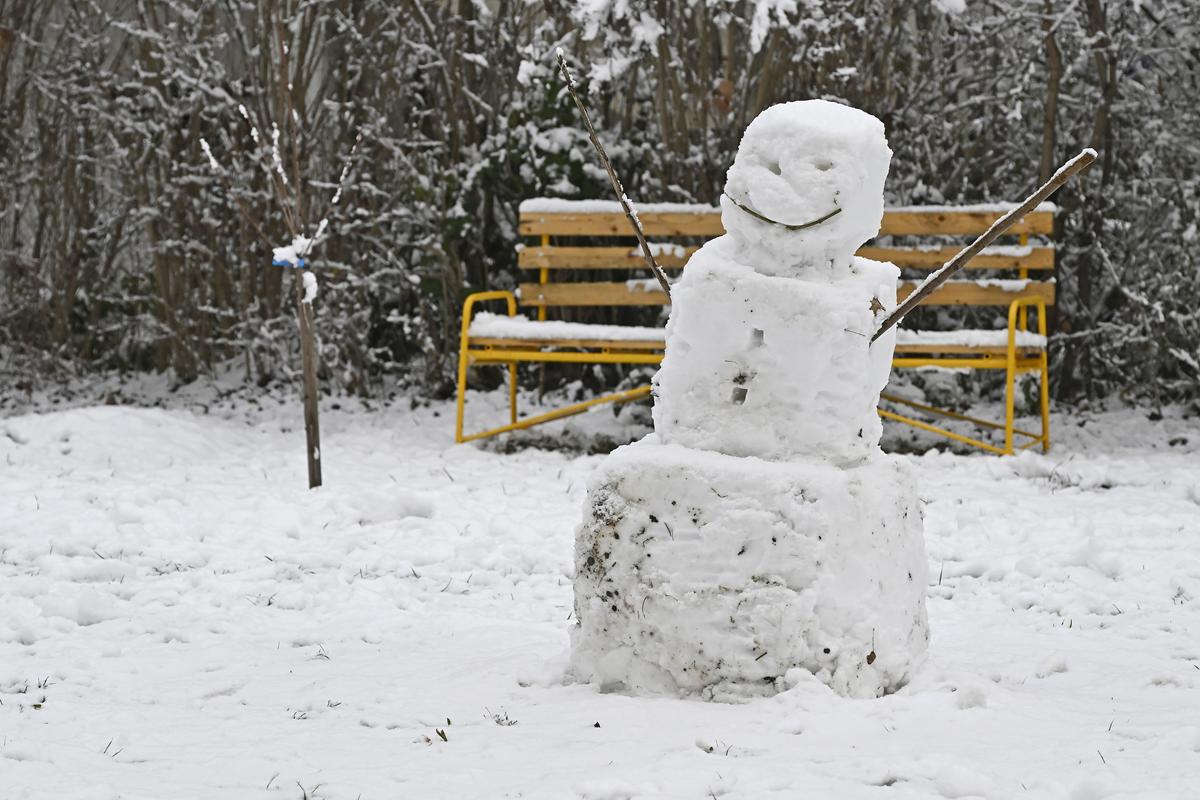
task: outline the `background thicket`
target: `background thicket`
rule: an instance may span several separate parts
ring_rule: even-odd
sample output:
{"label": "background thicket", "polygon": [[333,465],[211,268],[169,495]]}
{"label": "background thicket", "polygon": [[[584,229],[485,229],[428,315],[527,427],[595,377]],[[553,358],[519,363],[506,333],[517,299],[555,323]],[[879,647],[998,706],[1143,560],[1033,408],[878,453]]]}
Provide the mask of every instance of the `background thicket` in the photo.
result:
{"label": "background thicket", "polygon": [[[325,385],[372,396],[402,383],[440,394],[453,370],[460,300],[471,290],[513,285],[516,205],[530,196],[607,197],[606,186],[551,64],[556,45],[572,53],[613,160],[634,199],[713,202],[746,122],[772,102],[824,96],[859,106],[883,119],[895,154],[888,189],[891,203],[958,203],[1016,198],[1084,145],[1099,149],[1101,159],[1087,177],[1060,194],[1061,251],[1053,352],[1055,393],[1068,399],[1121,393],[1151,402],[1196,396],[1200,381],[1200,271],[1196,255],[1200,207],[1200,27],[1192,0],[590,0],[439,0],[0,0],[0,349],[5,374],[33,382],[97,371],[171,371],[180,382],[219,371],[258,385],[289,379],[299,359],[289,289],[255,226],[284,244],[288,237],[264,167],[270,143],[255,143],[238,106],[265,132],[275,123],[312,209],[325,206],[357,133],[363,133],[345,192],[316,255],[324,281],[318,311]],[[225,174],[214,173],[199,146],[208,141]]]}

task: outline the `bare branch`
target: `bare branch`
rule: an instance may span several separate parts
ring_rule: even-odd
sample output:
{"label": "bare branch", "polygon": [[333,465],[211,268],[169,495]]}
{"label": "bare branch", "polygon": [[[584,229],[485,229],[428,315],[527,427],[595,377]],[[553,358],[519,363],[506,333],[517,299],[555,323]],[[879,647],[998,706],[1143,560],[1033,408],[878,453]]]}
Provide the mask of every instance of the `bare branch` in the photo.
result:
{"label": "bare branch", "polygon": [[872,343],[898,323],[930,294],[965,266],[968,262],[1029,213],[1039,204],[1076,174],[1088,167],[1096,158],[1095,150],[1088,148],[1060,167],[1055,174],[1024,201],[995,222],[970,245],[961,251],[939,269],[927,277],[879,326],[871,338]]}
{"label": "bare branch", "polygon": [[568,89],[582,116],[590,138],[610,179],[611,183],[624,212],[635,232],[648,267],[655,276],[665,293],[670,297],[671,293],[670,285],[664,272],[657,263],[647,241],[639,220],[631,207],[630,202],[598,136],[592,123],[588,112],[575,90],[574,82],[566,63],[563,51],[560,47],[557,52],[557,60]]}

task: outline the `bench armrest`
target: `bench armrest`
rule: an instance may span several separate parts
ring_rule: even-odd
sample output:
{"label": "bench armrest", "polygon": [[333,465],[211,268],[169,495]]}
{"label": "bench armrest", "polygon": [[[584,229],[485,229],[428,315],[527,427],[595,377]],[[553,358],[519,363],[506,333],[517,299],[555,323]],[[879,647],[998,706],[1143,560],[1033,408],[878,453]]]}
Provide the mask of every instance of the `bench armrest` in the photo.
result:
{"label": "bench armrest", "polygon": [[462,315],[461,335],[462,347],[466,346],[474,305],[479,302],[483,302],[495,300],[506,300],[507,313],[510,317],[516,314],[517,306],[515,294],[511,291],[496,290],[469,294],[465,300]]}
{"label": "bench armrest", "polygon": [[1023,308],[1030,306],[1036,307],[1038,314],[1038,333],[1043,337],[1047,336],[1047,307],[1044,297],[1024,297],[1012,301],[1009,307],[1008,320],[1008,350],[1012,353],[1015,349],[1016,333],[1018,329],[1017,324],[1018,313]]}

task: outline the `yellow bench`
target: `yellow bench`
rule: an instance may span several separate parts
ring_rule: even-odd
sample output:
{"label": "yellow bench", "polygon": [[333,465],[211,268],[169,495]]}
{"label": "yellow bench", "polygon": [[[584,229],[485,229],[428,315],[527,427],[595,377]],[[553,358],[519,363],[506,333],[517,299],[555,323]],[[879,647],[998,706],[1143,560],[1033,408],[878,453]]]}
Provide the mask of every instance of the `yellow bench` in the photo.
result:
{"label": "yellow bench", "polygon": [[[456,442],[487,437],[579,413],[597,404],[631,400],[649,395],[648,384],[520,420],[517,405],[517,364],[522,363],[658,364],[665,349],[663,328],[587,324],[548,319],[549,308],[659,306],[669,301],[647,270],[629,223],[616,203],[600,201],[534,200],[521,204],[518,232],[536,242],[519,248],[518,267],[536,272],[537,282],[522,283],[516,292],[496,291],[471,294],[464,303],[457,385]],[[1007,309],[1007,328],[991,330],[918,331],[900,327],[893,365],[898,368],[928,367],[1005,370],[1006,376],[1006,409],[1003,423],[975,418],[884,394],[886,402],[1004,432],[1003,445],[964,435],[882,407],[880,415],[999,454],[1038,445],[1049,447],[1046,307],[1054,302],[1053,206],[1044,204],[1011,229],[1013,243],[988,248],[967,266],[977,278],[949,281],[926,298],[922,306],[999,306]],[[935,270],[1006,211],[996,206],[890,208],[885,213],[878,238],[858,251],[860,256],[896,264],[906,273],[897,290],[901,300],[914,289],[922,272]],[[656,203],[639,207],[639,218],[664,270],[680,270],[702,242],[724,233],[718,208]],[[507,424],[470,434],[463,433],[468,367],[487,363],[509,367],[510,415]],[[1014,427],[1015,381],[1025,371],[1040,374],[1041,431],[1037,434]],[[574,272],[601,270],[630,276],[624,281],[569,280]],[[475,310],[478,304],[504,300],[503,314]],[[1028,330],[1028,308],[1037,309],[1037,332]],[[534,318],[518,314],[518,307],[534,310]]]}

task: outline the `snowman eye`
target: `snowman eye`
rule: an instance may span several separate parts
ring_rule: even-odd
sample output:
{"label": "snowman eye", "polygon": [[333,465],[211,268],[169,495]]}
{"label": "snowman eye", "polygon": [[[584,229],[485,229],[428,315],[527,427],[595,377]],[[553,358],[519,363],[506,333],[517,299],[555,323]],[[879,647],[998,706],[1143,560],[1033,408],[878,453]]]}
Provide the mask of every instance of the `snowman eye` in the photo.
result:
{"label": "snowman eye", "polygon": [[827,159],[820,159],[814,162],[814,166],[820,171],[824,172],[830,170],[834,166],[833,162]]}

